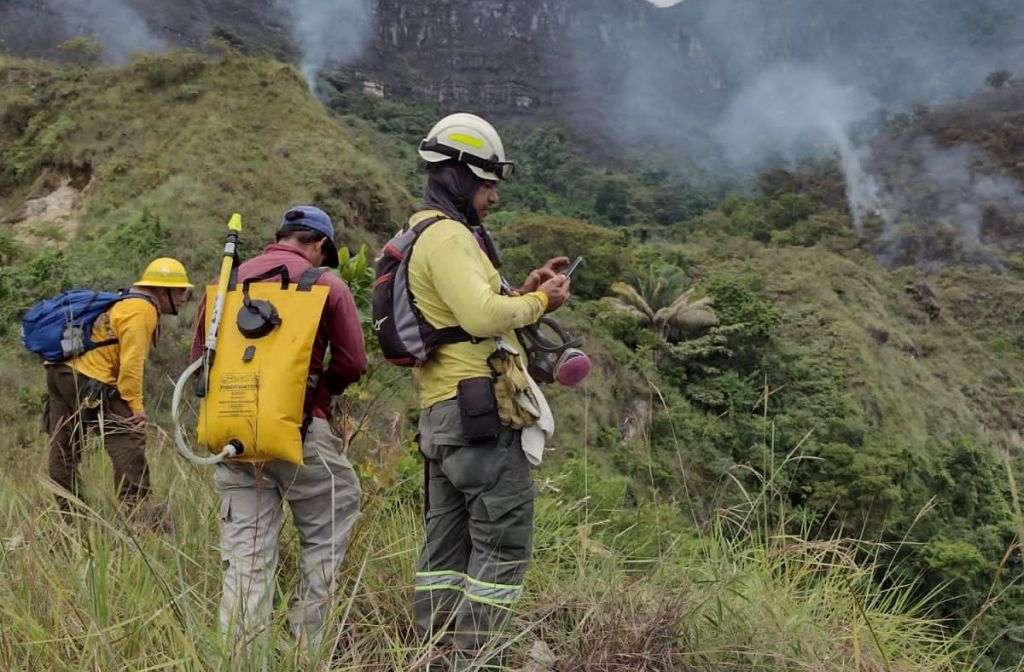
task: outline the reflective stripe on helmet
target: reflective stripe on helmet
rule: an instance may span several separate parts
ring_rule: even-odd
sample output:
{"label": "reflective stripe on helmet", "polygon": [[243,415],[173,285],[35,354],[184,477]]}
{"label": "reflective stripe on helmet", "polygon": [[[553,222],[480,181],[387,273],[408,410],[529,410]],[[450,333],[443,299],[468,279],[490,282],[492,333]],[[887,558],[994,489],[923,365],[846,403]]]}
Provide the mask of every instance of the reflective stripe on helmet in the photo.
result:
{"label": "reflective stripe on helmet", "polygon": [[462,162],[479,178],[485,180],[506,180],[514,173],[514,166],[507,158],[500,136],[491,124],[479,116],[468,113],[453,113],[439,120],[426,135],[419,147],[419,155],[429,163],[437,163],[452,159]]}
{"label": "reflective stripe on helmet", "polygon": [[439,142],[432,137],[421,141],[419,149],[426,152],[434,152],[494,174],[499,179],[504,180],[509,178],[515,173],[515,163],[511,161],[500,161],[495,157],[487,159]]}

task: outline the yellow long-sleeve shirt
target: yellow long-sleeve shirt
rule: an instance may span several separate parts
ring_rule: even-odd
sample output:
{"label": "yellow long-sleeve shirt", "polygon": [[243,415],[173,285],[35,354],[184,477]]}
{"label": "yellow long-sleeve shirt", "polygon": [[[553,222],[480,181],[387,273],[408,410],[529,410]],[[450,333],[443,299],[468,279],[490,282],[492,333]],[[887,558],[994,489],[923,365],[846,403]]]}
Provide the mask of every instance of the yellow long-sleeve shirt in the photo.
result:
{"label": "yellow long-sleeve shirt", "polygon": [[[430,324],[436,328],[459,326],[472,335],[485,340],[476,343],[464,342],[441,346],[434,357],[419,370],[420,396],[422,408],[455,397],[459,380],[491,374],[487,358],[494,348],[494,336],[522,350],[515,329],[535,323],[546,311],[548,299],[542,291],[514,297],[501,294],[500,276],[469,229],[461,223],[446,219],[431,225],[415,243],[408,269],[410,286],[416,305]],[[427,218],[444,214],[436,211],[420,211],[410,219],[410,227]]]}
{"label": "yellow long-sleeve shirt", "polygon": [[94,343],[117,338],[117,343],[94,349],[66,363],[73,369],[84,375],[116,388],[120,396],[135,413],[144,411],[143,392],[144,365],[158,324],[158,311],[149,301],[139,298],[128,298],[119,301],[95,321],[92,336]]}

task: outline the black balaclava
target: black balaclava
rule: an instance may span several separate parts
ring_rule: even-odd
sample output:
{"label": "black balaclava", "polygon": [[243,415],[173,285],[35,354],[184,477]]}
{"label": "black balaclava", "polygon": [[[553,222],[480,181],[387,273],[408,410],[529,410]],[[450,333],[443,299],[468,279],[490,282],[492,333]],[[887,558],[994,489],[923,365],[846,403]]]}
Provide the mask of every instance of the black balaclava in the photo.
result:
{"label": "black balaclava", "polygon": [[472,205],[473,197],[483,181],[472,172],[466,164],[452,160],[431,165],[423,197],[423,209],[440,210],[446,215],[471,227],[477,227],[481,224]]}

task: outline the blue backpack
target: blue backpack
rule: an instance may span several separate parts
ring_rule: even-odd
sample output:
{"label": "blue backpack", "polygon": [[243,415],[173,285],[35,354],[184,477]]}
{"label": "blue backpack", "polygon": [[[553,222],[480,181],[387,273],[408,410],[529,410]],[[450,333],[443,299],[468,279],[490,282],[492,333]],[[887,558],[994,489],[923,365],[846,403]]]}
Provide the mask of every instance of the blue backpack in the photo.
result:
{"label": "blue backpack", "polygon": [[103,292],[81,289],[67,291],[39,302],[30,308],[22,320],[21,339],[27,349],[49,362],[62,362],[79,356],[93,349],[117,343],[117,339],[95,342],[91,339],[95,320],[119,301],[129,298],[143,298],[155,306],[152,299],[144,294],[123,290],[116,292]]}

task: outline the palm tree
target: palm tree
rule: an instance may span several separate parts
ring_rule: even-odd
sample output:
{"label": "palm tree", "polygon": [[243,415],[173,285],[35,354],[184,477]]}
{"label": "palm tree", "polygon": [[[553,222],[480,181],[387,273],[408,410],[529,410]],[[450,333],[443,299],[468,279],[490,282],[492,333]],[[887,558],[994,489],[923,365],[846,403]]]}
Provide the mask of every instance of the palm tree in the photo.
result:
{"label": "palm tree", "polygon": [[681,273],[671,274],[662,273],[656,276],[651,275],[632,284],[617,282],[612,284],[611,289],[616,296],[608,298],[612,306],[636,316],[642,324],[657,333],[668,342],[677,342],[683,335],[718,325],[719,321],[713,309],[713,299],[707,296],[693,301],[694,287],[681,292],[681,286],[685,280]]}

